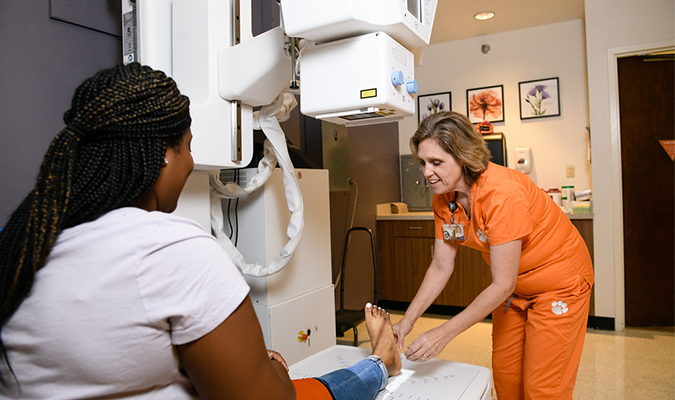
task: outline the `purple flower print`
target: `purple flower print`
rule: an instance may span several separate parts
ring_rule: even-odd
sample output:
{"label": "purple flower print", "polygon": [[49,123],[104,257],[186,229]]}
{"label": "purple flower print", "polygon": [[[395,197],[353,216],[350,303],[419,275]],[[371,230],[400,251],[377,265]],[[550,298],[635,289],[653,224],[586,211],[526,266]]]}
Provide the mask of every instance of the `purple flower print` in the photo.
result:
{"label": "purple flower print", "polygon": [[445,106],[444,102],[443,102],[438,99],[429,99],[429,104],[427,104],[426,109],[428,112],[421,115],[421,119],[423,119],[429,116],[429,115],[445,111]]}
{"label": "purple flower print", "polygon": [[545,90],[547,86],[545,85],[535,85],[528,93],[526,97],[525,101],[531,105],[532,109],[532,115],[545,115],[547,109],[542,109],[542,103],[544,99],[550,98],[550,96]]}

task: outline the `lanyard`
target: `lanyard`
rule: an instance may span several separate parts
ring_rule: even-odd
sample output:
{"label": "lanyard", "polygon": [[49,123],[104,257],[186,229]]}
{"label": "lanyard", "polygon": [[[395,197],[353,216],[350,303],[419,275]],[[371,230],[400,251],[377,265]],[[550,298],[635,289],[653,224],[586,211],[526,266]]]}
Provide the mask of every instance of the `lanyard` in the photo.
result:
{"label": "lanyard", "polygon": [[[458,240],[462,241],[465,240],[464,232],[464,228],[463,224],[455,222],[455,218],[454,214],[458,207],[456,200],[452,200],[448,204],[449,209],[451,212],[451,224],[443,224],[443,229],[444,239],[453,241]],[[455,192],[455,199],[457,198],[457,192]]]}
{"label": "lanyard", "polygon": [[458,207],[456,200],[458,195],[458,193],[456,190],[454,193],[454,200],[453,200],[448,203],[448,207],[451,212],[451,223],[455,224],[455,219],[454,214]]}

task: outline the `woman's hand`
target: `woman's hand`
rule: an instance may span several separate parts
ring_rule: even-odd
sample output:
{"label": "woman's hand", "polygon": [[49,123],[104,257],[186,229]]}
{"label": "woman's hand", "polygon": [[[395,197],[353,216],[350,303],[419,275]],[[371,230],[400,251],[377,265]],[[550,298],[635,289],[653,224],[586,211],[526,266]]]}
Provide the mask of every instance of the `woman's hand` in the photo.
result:
{"label": "woman's hand", "polygon": [[269,359],[277,361],[282,364],[282,366],[287,370],[285,371],[289,371],[289,369],[287,363],[280,353],[273,350],[267,350],[267,351]]}
{"label": "woman's hand", "polygon": [[413,323],[409,323],[404,317],[400,321],[393,325],[393,329],[394,333],[397,343],[399,349],[402,349],[404,345],[404,341],[405,337],[411,332],[414,325]]}
{"label": "woman's hand", "polygon": [[440,354],[451,339],[442,326],[439,326],[421,334],[408,348],[404,354],[409,361],[426,361]]}

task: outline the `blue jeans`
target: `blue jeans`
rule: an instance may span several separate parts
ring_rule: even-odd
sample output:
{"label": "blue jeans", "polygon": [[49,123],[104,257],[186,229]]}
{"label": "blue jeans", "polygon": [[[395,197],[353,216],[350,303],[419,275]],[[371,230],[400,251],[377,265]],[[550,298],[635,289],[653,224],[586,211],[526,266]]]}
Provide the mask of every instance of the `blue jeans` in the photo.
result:
{"label": "blue jeans", "polygon": [[317,378],[330,392],[335,400],[373,400],[379,391],[385,388],[388,382],[388,372],[384,363],[378,356],[370,356],[369,357],[347,368],[337,370]]}

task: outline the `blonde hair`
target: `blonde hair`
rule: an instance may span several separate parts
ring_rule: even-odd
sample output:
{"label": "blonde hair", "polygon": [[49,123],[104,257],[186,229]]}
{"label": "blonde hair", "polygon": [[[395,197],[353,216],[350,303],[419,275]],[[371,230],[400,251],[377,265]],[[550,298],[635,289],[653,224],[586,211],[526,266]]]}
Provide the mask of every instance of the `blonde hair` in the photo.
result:
{"label": "blonde hair", "polygon": [[418,149],[421,142],[428,139],[434,140],[439,146],[457,160],[463,168],[463,178],[470,187],[486,169],[491,155],[483,138],[466,116],[452,111],[433,114],[423,120],[410,140],[410,147],[414,158],[418,161]]}

